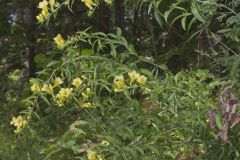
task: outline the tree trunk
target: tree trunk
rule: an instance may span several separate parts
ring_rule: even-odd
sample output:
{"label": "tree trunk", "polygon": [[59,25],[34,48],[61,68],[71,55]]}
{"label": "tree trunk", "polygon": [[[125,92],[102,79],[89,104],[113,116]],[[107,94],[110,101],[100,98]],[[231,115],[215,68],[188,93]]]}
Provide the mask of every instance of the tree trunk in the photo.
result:
{"label": "tree trunk", "polygon": [[124,34],[125,32],[124,17],[124,0],[115,0],[115,25],[121,29]]}
{"label": "tree trunk", "polygon": [[100,4],[99,9],[99,23],[98,21],[99,30],[105,33],[109,33],[110,31],[110,18],[111,12],[108,6],[105,5],[107,4]]}
{"label": "tree trunk", "polygon": [[35,5],[32,0],[29,0],[29,1],[25,9],[24,14],[24,24],[26,25],[26,29],[27,43],[28,41],[27,45],[26,52],[28,56],[28,77],[30,78],[35,76],[35,73],[36,67],[34,59],[35,57],[35,38],[34,34],[35,28],[35,18],[34,9]]}

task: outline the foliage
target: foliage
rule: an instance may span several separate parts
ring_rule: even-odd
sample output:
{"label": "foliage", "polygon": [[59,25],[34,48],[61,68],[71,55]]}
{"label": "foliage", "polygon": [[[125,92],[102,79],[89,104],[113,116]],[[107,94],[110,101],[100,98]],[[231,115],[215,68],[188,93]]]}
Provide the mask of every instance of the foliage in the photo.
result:
{"label": "foliage", "polygon": [[[6,23],[7,19],[0,14],[3,23],[3,32],[7,33],[0,40],[0,44],[6,44],[0,51],[13,54],[1,56],[0,71],[4,76],[0,80],[8,83],[1,83],[1,98],[0,159],[39,159],[70,160],[74,159],[89,160],[141,159],[145,160],[172,159],[186,160],[191,159],[239,159],[239,153],[238,124],[240,118],[233,120],[232,115],[239,113],[236,100],[239,95],[239,58],[238,54],[239,48],[239,2],[234,0],[230,2],[223,3],[215,0],[199,1],[178,0],[174,1],[158,0],[140,0],[136,1],[128,0],[122,1],[125,7],[123,20],[124,24],[120,24],[117,16],[105,15],[109,9],[116,14],[120,6],[114,6],[118,1],[84,0],[80,2],[72,0],[62,1],[44,0],[34,6],[39,9],[36,18],[41,28],[35,28],[31,35],[24,26],[16,23]],[[31,68],[31,59],[26,66],[26,57],[17,62],[7,63],[16,57],[16,51],[30,53],[29,49],[34,49],[35,77],[26,78],[26,69]],[[227,86],[231,86],[231,93],[220,94]],[[102,22],[98,22],[99,17],[105,19],[108,26],[102,27]],[[80,16],[81,24],[70,17],[74,15]],[[233,103],[235,108],[229,112],[227,108]],[[230,118],[235,127],[223,127],[230,124]],[[10,6],[19,6],[18,2],[13,1]],[[24,41],[22,44],[14,43],[17,39]],[[10,16],[12,13],[10,9],[5,14]],[[35,33],[36,41],[30,37]],[[27,36],[20,36],[23,31]],[[74,13],[79,9],[82,13]],[[66,29],[70,24],[74,27]],[[80,31],[75,32],[74,26]],[[43,31],[46,27],[50,31]],[[229,135],[222,136],[223,132]],[[57,18],[65,16],[62,20]]]}

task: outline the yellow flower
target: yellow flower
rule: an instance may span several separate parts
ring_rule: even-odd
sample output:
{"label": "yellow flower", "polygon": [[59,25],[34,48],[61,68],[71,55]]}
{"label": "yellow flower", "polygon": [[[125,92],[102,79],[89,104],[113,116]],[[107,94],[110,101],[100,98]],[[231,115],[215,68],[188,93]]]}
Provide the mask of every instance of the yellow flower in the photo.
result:
{"label": "yellow flower", "polygon": [[63,100],[57,100],[55,101],[57,106],[62,107],[64,105]]}
{"label": "yellow flower", "polygon": [[37,21],[39,22],[43,22],[44,20],[44,16],[41,14],[40,14],[36,16]]}
{"label": "yellow flower", "polygon": [[129,73],[128,74],[130,78],[130,85],[132,85],[134,81],[138,79],[140,75],[134,70],[135,71],[133,71]]}
{"label": "yellow flower", "polygon": [[72,85],[73,85],[77,88],[79,88],[83,81],[79,78],[75,78],[72,83]]}
{"label": "yellow flower", "polygon": [[62,37],[61,34],[59,34],[54,38],[53,38],[57,46],[60,47],[64,45],[65,41]]}
{"label": "yellow flower", "polygon": [[73,89],[71,88],[61,88],[61,89],[57,95],[56,96],[57,99],[62,100],[66,100],[64,99],[68,98],[68,96],[72,93]]}
{"label": "yellow flower", "polygon": [[43,87],[41,89],[42,91],[47,93],[51,95],[52,93],[53,95],[53,86],[52,85],[44,84],[43,83]]}
{"label": "yellow flower", "polygon": [[147,77],[143,75],[141,75],[137,80],[138,83],[142,85],[145,85],[147,80]]}
{"label": "yellow flower", "polygon": [[92,1],[94,0],[82,0],[80,1],[84,2],[87,7],[91,10],[93,9],[93,6],[97,5]]}
{"label": "yellow flower", "polygon": [[63,82],[60,77],[57,77],[54,81],[54,83],[53,88],[58,86],[62,84]]}
{"label": "yellow flower", "polygon": [[43,9],[41,12],[41,14],[44,18],[48,16],[49,12],[48,13],[48,9]]}
{"label": "yellow flower", "polygon": [[74,88],[64,88],[66,89],[62,88],[60,91],[60,93],[64,95],[66,98],[72,93],[73,89]]}
{"label": "yellow flower", "polygon": [[91,92],[91,89],[88,87],[85,92],[82,93],[82,95],[84,98],[88,98],[88,96]]}
{"label": "yellow flower", "polygon": [[41,90],[40,91],[40,87],[37,83],[33,83],[31,87],[31,91],[34,93],[39,93]]}
{"label": "yellow flower", "polygon": [[9,123],[17,128],[16,129],[14,132],[17,134],[21,132],[23,127],[25,127],[25,126],[27,122],[27,121],[22,118],[22,116],[18,116],[17,118],[15,117],[13,117],[11,122]]}
{"label": "yellow flower", "polygon": [[120,76],[116,76],[114,79],[114,82],[120,81],[124,81],[124,79],[123,75],[118,75]]}
{"label": "yellow flower", "polygon": [[104,157],[101,155],[97,155],[98,160],[104,160]]}
{"label": "yellow flower", "polygon": [[83,92],[82,95],[85,99],[86,98],[88,97],[86,93]]}
{"label": "yellow flower", "polygon": [[20,116],[16,117],[18,118],[14,117],[13,117],[11,122],[9,123],[12,125],[16,127],[21,125],[22,123],[22,117]]}
{"label": "yellow flower", "polygon": [[17,127],[14,131],[15,134],[19,134],[22,130],[22,128],[21,127]]}
{"label": "yellow flower", "polygon": [[39,2],[38,8],[43,9],[43,10],[47,8],[48,8],[48,2],[45,0],[41,1],[43,2]]}
{"label": "yellow flower", "polygon": [[56,98],[60,100],[61,101],[65,100],[65,95],[62,93],[58,93],[56,96]]}
{"label": "yellow flower", "polygon": [[36,17],[39,23],[40,22],[44,21],[44,19],[49,15],[48,6],[48,2],[45,0],[43,0],[43,1],[39,3],[38,8],[42,9],[41,13],[38,15]]}
{"label": "yellow flower", "polygon": [[101,145],[108,146],[109,146],[109,142],[105,140],[102,140]]}
{"label": "yellow flower", "polygon": [[123,89],[126,85],[125,84],[123,75],[118,75],[120,76],[116,76],[114,79],[114,86],[115,84],[114,92],[119,92],[123,91]]}
{"label": "yellow flower", "polygon": [[96,152],[95,152],[91,150],[87,150],[87,154],[88,160],[97,160],[97,156]]}
{"label": "yellow flower", "polygon": [[88,108],[92,107],[92,106],[91,102],[87,102],[83,104],[83,108]]}
{"label": "yellow flower", "polygon": [[49,0],[50,7],[53,9],[55,5],[55,0]]}
{"label": "yellow flower", "polygon": [[86,89],[86,93],[89,94],[91,93],[91,89],[89,87]]}
{"label": "yellow flower", "polygon": [[39,7],[38,8],[42,9],[41,13],[43,17],[46,17],[48,14],[49,13],[48,8],[48,2],[44,0],[44,1],[39,3]]}

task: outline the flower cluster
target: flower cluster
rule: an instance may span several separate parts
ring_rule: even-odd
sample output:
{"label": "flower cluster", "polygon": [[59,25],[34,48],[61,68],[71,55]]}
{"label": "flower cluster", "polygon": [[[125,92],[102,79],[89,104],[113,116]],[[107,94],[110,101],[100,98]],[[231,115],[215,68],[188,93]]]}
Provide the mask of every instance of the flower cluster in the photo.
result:
{"label": "flower cluster", "polygon": [[[104,159],[103,155],[97,154],[98,153],[89,148],[87,151],[87,156],[88,160],[104,160]],[[102,140],[100,144],[98,144],[102,147],[107,147],[111,144],[106,140]]]}
{"label": "flower cluster", "polygon": [[91,102],[88,101],[89,97],[90,93],[91,95],[91,90],[88,86],[88,88],[86,88],[85,92],[82,93],[82,97],[83,97],[85,102],[82,107],[85,108],[89,108],[93,107]]}
{"label": "flower cluster", "polygon": [[55,6],[56,7],[60,4],[54,1],[56,0],[48,0],[50,1],[45,0],[41,1],[43,2],[39,2],[38,8],[42,10],[41,11],[36,17],[38,21],[39,22],[43,22],[46,17],[49,16],[49,9],[53,10]]}
{"label": "flower cluster", "polygon": [[22,130],[25,126],[27,122],[22,116],[17,116],[19,117],[13,117],[11,122],[9,123],[12,125],[16,127],[16,128],[14,132],[17,134],[21,133]]}
{"label": "flower cluster", "polygon": [[[81,94],[80,92],[81,98],[82,100],[83,98],[83,103],[81,107],[84,108],[92,108],[93,106],[93,105],[89,100],[92,92],[90,87],[86,87],[85,83],[83,88],[79,88],[81,87],[83,83],[83,79],[82,79],[79,77],[76,78],[72,80],[71,86],[67,87],[66,88],[61,86],[64,82],[63,81],[60,77],[56,77],[53,81],[53,83],[49,84],[45,83],[41,86],[37,83],[32,81],[31,91],[35,94],[45,94],[50,95],[54,102],[59,106],[63,106],[64,101],[66,101],[73,92],[76,96],[79,90],[82,90]],[[81,77],[85,78],[84,76]]]}
{"label": "flower cluster", "polygon": [[87,154],[88,160],[104,160],[104,159],[102,155],[99,155],[95,152],[89,149],[88,151],[87,149]]}
{"label": "flower cluster", "polygon": [[43,1],[39,3],[38,8],[42,10],[41,11],[36,17],[38,21],[39,22],[43,22],[45,18],[49,15],[48,2],[49,1],[44,0]]}
{"label": "flower cluster", "polygon": [[[132,85],[137,84],[141,86],[145,86],[147,81],[147,77],[145,75],[141,75],[134,70],[128,73],[129,79],[129,86],[134,86]],[[119,75],[114,78],[114,92],[122,92],[127,86],[123,75]]]}

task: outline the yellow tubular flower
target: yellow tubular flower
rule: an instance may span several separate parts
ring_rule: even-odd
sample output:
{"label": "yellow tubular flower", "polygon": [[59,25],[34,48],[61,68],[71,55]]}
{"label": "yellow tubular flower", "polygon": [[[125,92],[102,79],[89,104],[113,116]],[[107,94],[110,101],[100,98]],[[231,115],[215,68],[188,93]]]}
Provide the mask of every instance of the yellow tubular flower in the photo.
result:
{"label": "yellow tubular flower", "polygon": [[49,0],[50,7],[53,9],[55,5],[55,0]]}
{"label": "yellow tubular flower", "polygon": [[89,94],[91,93],[91,89],[89,87],[86,89],[86,93]]}
{"label": "yellow tubular flower", "polygon": [[92,1],[94,0],[82,0],[80,1],[84,2],[87,7],[91,10],[93,9],[93,6],[97,5]]}
{"label": "yellow tubular flower", "polygon": [[75,78],[72,83],[72,85],[73,85],[77,88],[79,88],[83,81],[79,78]]}
{"label": "yellow tubular flower", "polygon": [[120,81],[124,81],[124,79],[123,75],[118,75],[120,76],[116,76],[114,79],[114,82]]}
{"label": "yellow tubular flower", "polygon": [[105,140],[102,140],[101,145],[108,146],[109,146],[109,142]]}
{"label": "yellow tubular flower", "polygon": [[49,9],[45,9],[41,11],[41,14],[43,18],[47,17],[49,13],[48,10]]}
{"label": "yellow tubular flower", "polygon": [[115,84],[117,88],[121,89],[125,87],[125,82],[123,81],[119,81],[115,82]]}
{"label": "yellow tubular flower", "polygon": [[123,90],[126,85],[125,84],[123,75],[119,75],[121,76],[116,76],[114,79],[114,86],[115,84],[114,92],[119,92],[123,91]]}
{"label": "yellow tubular flower", "polygon": [[25,126],[27,122],[27,121],[22,118],[22,116],[18,116],[17,118],[15,117],[13,117],[11,122],[9,123],[17,128],[16,129],[14,132],[17,134],[21,132],[23,127],[25,127]]}
{"label": "yellow tubular flower", "polygon": [[44,18],[42,14],[40,14],[36,16],[37,21],[39,22],[43,22],[44,20]]}
{"label": "yellow tubular flower", "polygon": [[41,90],[40,91],[40,87],[37,83],[33,83],[31,87],[31,91],[34,93],[39,93]]}
{"label": "yellow tubular flower", "polygon": [[64,45],[65,41],[62,37],[61,34],[59,34],[54,38],[53,38],[57,46],[60,47]]}
{"label": "yellow tubular flower", "polygon": [[57,77],[54,81],[54,83],[53,88],[58,86],[62,84],[63,82],[60,77]]}
{"label": "yellow tubular flower", "polygon": [[36,16],[36,18],[38,21],[39,22],[43,22],[45,18],[49,15],[48,6],[48,2],[45,0],[43,0],[43,1],[39,3],[38,8],[42,9],[40,14]]}
{"label": "yellow tubular flower", "polygon": [[14,133],[16,134],[19,134],[22,130],[22,128],[21,127],[17,127],[15,131],[14,129]]}
{"label": "yellow tubular flower", "polygon": [[40,2],[38,8],[42,9],[41,14],[44,18],[48,15],[49,11],[48,13],[48,2],[45,0],[42,2]]}
{"label": "yellow tubular flower", "polygon": [[97,155],[98,160],[104,160],[104,157],[101,155]]}
{"label": "yellow tubular flower", "polygon": [[16,127],[20,125],[22,122],[22,117],[20,116],[16,117],[18,118],[14,117],[13,117],[11,122],[9,123],[12,125]]}
{"label": "yellow tubular flower", "polygon": [[83,92],[82,95],[85,99],[86,98],[88,97],[86,93]]}
{"label": "yellow tubular flower", "polygon": [[134,70],[135,71],[133,71],[129,73],[128,74],[130,78],[130,85],[132,85],[134,81],[138,79],[140,75]]}
{"label": "yellow tubular flower", "polygon": [[42,9],[46,9],[48,6],[48,2],[45,0],[41,1],[43,2],[39,2],[38,8]]}
{"label": "yellow tubular flower", "polygon": [[61,101],[65,100],[65,98],[64,94],[58,93],[56,96],[56,98],[60,100]]}
{"label": "yellow tubular flower", "polygon": [[66,99],[67,97],[68,99],[68,96],[72,93],[73,89],[71,88],[61,88],[61,89],[57,95],[56,94],[56,98],[62,101]]}
{"label": "yellow tubular flower", "polygon": [[142,85],[145,85],[147,80],[147,77],[143,75],[141,75],[137,80],[138,83]]}
{"label": "yellow tubular flower", "polygon": [[87,102],[83,104],[83,108],[88,108],[92,107],[92,106],[91,102]]}
{"label": "yellow tubular flower", "polygon": [[87,150],[87,154],[88,160],[97,160],[97,156],[96,152],[89,150]]}
{"label": "yellow tubular flower", "polygon": [[66,87],[65,92],[66,97],[67,97],[72,93],[73,89],[74,88],[67,88]]}
{"label": "yellow tubular flower", "polygon": [[53,86],[52,85],[44,84],[41,90],[44,92],[45,92],[51,95],[52,93],[53,95]]}

